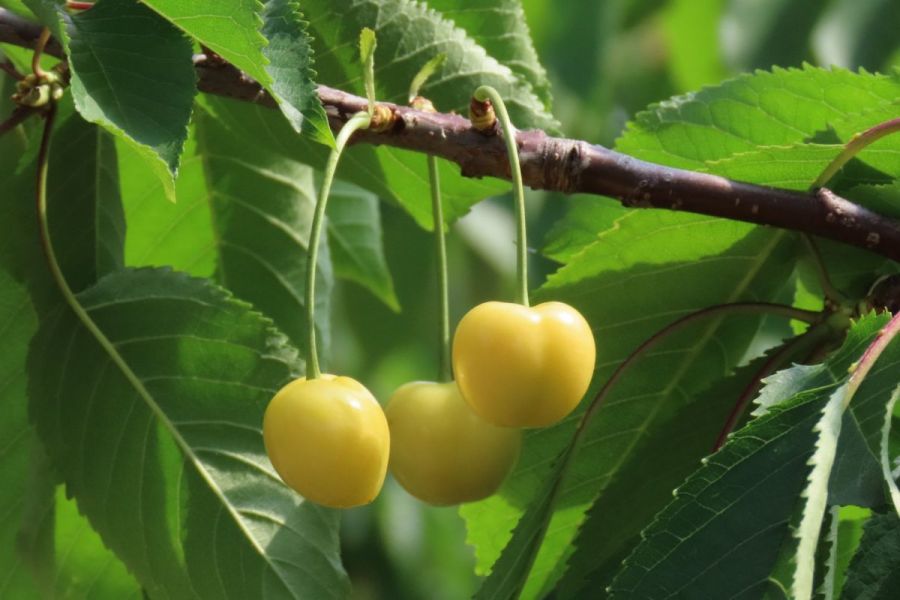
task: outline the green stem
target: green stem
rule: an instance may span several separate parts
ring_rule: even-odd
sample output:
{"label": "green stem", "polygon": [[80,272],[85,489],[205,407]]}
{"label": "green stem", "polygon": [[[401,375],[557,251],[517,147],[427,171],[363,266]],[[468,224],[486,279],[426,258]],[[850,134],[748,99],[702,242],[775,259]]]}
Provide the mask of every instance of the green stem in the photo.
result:
{"label": "green stem", "polygon": [[449,302],[448,268],[443,216],[440,191],[440,183],[436,157],[428,156],[428,166],[432,203],[433,222],[435,235],[435,248],[438,265],[438,289],[440,317],[439,326],[439,380],[443,382],[450,381],[452,377],[450,347]]}
{"label": "green stem", "polygon": [[480,102],[490,100],[494,108],[501,127],[509,158],[516,204],[517,238],[518,251],[517,256],[517,276],[518,292],[516,301],[525,306],[529,306],[527,272],[527,258],[526,225],[524,190],[516,139],[515,131],[502,98],[496,90],[489,86],[480,86],[473,94],[474,98]]}
{"label": "green stem", "polygon": [[138,379],[111,342],[99,328],[80,303],[66,281],[58,262],[49,232],[46,191],[51,133],[57,109],[55,103],[51,102],[48,108],[37,159],[36,206],[40,239],[52,277],[64,299],[79,320],[92,335],[133,386],[139,390],[143,390],[143,385]]}
{"label": "green stem", "polygon": [[805,233],[800,235],[806,246],[813,261],[823,293],[826,299],[837,305],[841,304],[845,299],[844,295],[838,290],[834,286],[831,281],[823,258],[816,243],[810,235]]}
{"label": "green stem", "polygon": [[893,133],[900,132],[900,118],[897,118],[878,124],[863,132],[854,135],[846,144],[840,153],[823,171],[811,187],[815,189],[825,186],[838,171],[848,162],[869,145],[882,138]]}
{"label": "green stem", "polygon": [[330,154],[325,168],[323,180],[316,206],[309,240],[306,277],[306,303],[308,334],[307,379],[317,379],[321,374],[318,358],[316,340],[315,311],[315,292],[316,270],[318,253],[327,202],[337,165],[344,148],[351,135],[358,130],[367,128],[371,122],[371,115],[367,112],[360,112],[353,115],[340,130],[335,141],[335,147]]}

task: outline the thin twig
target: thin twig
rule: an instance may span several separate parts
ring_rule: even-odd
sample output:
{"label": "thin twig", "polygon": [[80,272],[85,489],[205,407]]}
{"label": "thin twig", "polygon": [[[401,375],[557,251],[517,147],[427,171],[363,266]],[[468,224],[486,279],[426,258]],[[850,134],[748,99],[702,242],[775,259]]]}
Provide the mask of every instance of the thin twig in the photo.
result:
{"label": "thin twig", "polygon": [[826,300],[835,306],[839,305],[845,300],[845,296],[832,283],[823,258],[816,242],[809,234],[802,234],[801,236],[809,252],[816,270],[821,288]]}
{"label": "thin twig", "polygon": [[12,77],[18,81],[22,81],[25,77],[13,64],[9,59],[0,62],[0,68]]}
{"label": "thin twig", "polygon": [[41,110],[37,108],[21,106],[17,106],[13,111],[11,115],[4,121],[0,125],[0,136],[10,131],[23,122],[29,117],[33,115],[41,112]]}

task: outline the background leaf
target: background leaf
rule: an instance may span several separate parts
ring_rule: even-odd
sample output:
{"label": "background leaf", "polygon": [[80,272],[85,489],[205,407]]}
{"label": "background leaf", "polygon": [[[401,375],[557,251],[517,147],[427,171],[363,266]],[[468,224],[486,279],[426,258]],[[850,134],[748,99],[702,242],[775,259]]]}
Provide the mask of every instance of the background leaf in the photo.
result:
{"label": "background leaf", "polygon": [[485,49],[489,55],[508,67],[525,82],[530,85],[534,92],[541,100],[546,110],[551,110],[551,98],[550,83],[532,42],[530,32],[520,0],[428,0],[428,6],[441,13],[444,18],[452,20],[455,25],[465,30],[471,38]]}
{"label": "background leaf", "polygon": [[841,598],[845,600],[886,600],[892,596],[900,584],[900,519],[894,511],[884,514],[874,514],[866,524],[859,550],[851,562]]}
{"label": "background leaf", "polygon": [[[239,297],[252,303],[272,319],[297,347],[306,349],[308,326],[305,307],[307,253],[312,219],[316,198],[312,169],[306,165],[260,147],[238,127],[215,112],[203,111],[197,118],[198,153],[202,160],[218,258],[216,272],[216,279]],[[330,338],[330,298],[333,282],[330,256],[324,239],[317,267],[316,301],[318,333],[326,356]],[[216,111],[219,104],[214,104],[210,110]]]}
{"label": "background leaf", "polygon": [[[261,433],[262,412],[269,397],[297,371],[296,353],[264,318],[211,284],[167,271],[146,269],[113,273],[78,296],[82,304],[117,349],[127,367],[117,366],[65,307],[42,324],[29,358],[29,391],[37,430],[64,477],[68,489],[105,542],[122,558],[151,596],[166,594],[181,597],[343,597],[348,585],[337,555],[337,513],[303,502],[279,481],[265,456]],[[117,422],[116,435],[110,435],[106,423]]]}
{"label": "background leaf", "polygon": [[124,0],[119,2],[101,2],[91,9],[69,17],[60,9],[61,21],[67,24],[64,38],[72,74],[71,87],[76,106],[85,119],[99,124],[132,145],[161,179],[168,194],[174,199],[172,184],[187,133],[195,87],[190,43],[174,28],[135,0]]}
{"label": "background leaf", "polygon": [[378,198],[367,191],[342,181],[335,181],[327,208],[327,222],[328,240],[334,269],[337,276],[359,283],[368,289],[393,310],[399,311],[400,307],[394,290],[393,283],[385,258],[382,243],[381,217]]}
{"label": "background leaf", "polygon": [[[784,540],[791,535],[788,526],[811,467],[807,461],[813,454],[817,436],[813,429],[838,382],[845,378],[850,364],[858,358],[883,324],[884,319],[870,318],[855,326],[843,347],[818,374],[814,387],[772,406],[766,413],[735,433],[722,449],[705,460],[703,466],[679,487],[675,498],[642,535],[642,542],[627,560],[612,584],[612,595],[624,597],[681,594],[688,596],[715,594],[732,597],[763,592]],[[833,384],[822,386],[823,378],[829,378]],[[722,527],[729,532],[729,536],[721,536]]]}

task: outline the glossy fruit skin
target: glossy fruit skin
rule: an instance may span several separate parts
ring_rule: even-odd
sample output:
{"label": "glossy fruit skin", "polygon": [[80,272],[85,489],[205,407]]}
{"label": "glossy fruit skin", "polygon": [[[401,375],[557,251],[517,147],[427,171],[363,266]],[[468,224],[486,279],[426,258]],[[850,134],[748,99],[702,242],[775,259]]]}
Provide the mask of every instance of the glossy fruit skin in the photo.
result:
{"label": "glossy fruit skin", "polygon": [[443,506],[480,500],[494,494],[514,466],[519,454],[521,443],[521,430],[493,426],[474,414],[462,398],[455,382],[441,383],[419,381],[408,383],[397,389],[391,397],[385,410],[391,434],[392,446],[390,461],[390,470],[399,483],[412,495],[429,504]]}
{"label": "glossy fruit skin", "polygon": [[471,309],[460,322],[455,333],[453,345],[453,368],[462,396],[473,410],[487,422],[506,427],[544,427],[557,422],[573,411],[587,390],[593,374],[596,352],[592,331],[583,316],[571,306],[560,302],[549,302],[530,307],[512,303],[486,302]]}
{"label": "glossy fruit skin", "polygon": [[321,505],[336,508],[348,508],[369,503],[378,495],[383,483],[389,458],[390,438],[387,422],[382,408],[367,389],[353,378],[323,374],[319,378],[311,380],[300,378],[289,383],[276,393],[266,409],[263,424],[264,442],[270,460],[284,482],[307,499]]}

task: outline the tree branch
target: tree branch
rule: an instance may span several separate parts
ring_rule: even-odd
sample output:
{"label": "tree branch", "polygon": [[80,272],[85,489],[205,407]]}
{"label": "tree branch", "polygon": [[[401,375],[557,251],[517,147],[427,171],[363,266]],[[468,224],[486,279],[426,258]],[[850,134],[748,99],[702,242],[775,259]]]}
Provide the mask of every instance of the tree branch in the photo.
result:
{"label": "tree branch", "polygon": [[[613,197],[627,207],[666,209],[691,212],[798,231],[857,246],[900,262],[900,223],[851,202],[824,188],[809,194],[733,181],[722,177],[648,163],[588,142],[552,137],[535,130],[517,133],[524,183],[532,188],[574,193],[587,193]],[[459,164],[463,176],[510,178],[509,164],[500,134],[485,135],[474,130],[466,118],[453,114],[430,113],[385,103],[396,117],[392,127],[383,132],[361,131],[354,136],[353,143],[382,144],[430,154]],[[254,81],[217,56],[196,55],[194,61],[198,75],[198,88],[203,92],[225,96],[274,108],[277,103]],[[321,85],[317,89],[333,130],[337,131],[353,114],[368,107],[366,99]],[[32,48],[41,28],[0,8],[0,41]],[[51,41],[45,52],[62,58],[59,44]]]}

